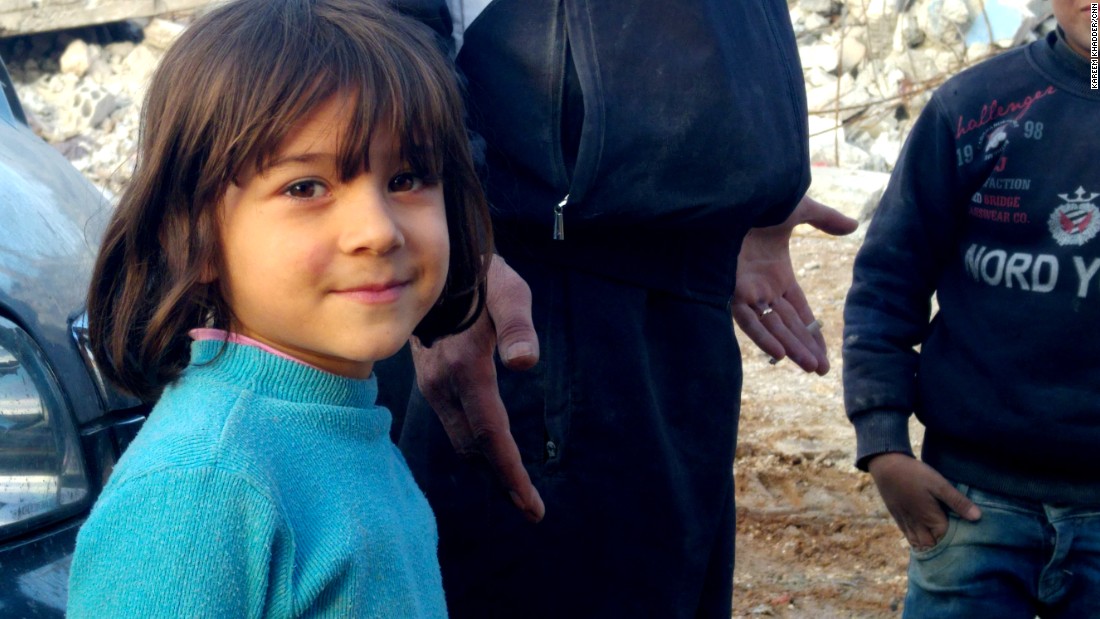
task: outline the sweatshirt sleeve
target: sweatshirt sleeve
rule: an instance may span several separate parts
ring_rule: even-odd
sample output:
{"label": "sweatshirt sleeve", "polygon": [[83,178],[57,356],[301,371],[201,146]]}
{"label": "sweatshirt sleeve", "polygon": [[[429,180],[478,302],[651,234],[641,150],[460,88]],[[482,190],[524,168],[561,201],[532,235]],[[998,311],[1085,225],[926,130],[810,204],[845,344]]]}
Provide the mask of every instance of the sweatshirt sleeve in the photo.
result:
{"label": "sweatshirt sleeve", "polygon": [[265,612],[275,535],[280,521],[273,502],[239,475],[212,468],[159,471],[127,480],[99,501],[79,533],[70,575],[68,614],[70,618],[153,617],[261,617]]}
{"label": "sweatshirt sleeve", "polygon": [[916,348],[928,334],[932,295],[945,264],[953,252],[965,204],[973,190],[963,181],[960,167],[967,162],[958,158],[955,137],[938,97],[932,97],[911,132],[855,261],[853,279],[844,307],[843,376],[845,408],[857,435],[857,466],[865,471],[869,457],[886,452],[912,453],[907,422],[916,405],[918,353]]}

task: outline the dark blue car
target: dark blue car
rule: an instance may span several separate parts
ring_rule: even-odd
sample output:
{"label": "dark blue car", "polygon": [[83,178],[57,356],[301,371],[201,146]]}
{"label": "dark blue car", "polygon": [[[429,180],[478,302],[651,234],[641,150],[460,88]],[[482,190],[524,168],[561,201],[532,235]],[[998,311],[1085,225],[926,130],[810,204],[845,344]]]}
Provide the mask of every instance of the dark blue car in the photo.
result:
{"label": "dark blue car", "polygon": [[77,531],[126,445],[140,426],[147,410],[140,402],[114,393],[98,374],[87,347],[83,305],[98,241],[110,209],[103,197],[60,153],[31,132],[7,71],[0,60],[0,322],[0,618],[63,616],[69,569]]}

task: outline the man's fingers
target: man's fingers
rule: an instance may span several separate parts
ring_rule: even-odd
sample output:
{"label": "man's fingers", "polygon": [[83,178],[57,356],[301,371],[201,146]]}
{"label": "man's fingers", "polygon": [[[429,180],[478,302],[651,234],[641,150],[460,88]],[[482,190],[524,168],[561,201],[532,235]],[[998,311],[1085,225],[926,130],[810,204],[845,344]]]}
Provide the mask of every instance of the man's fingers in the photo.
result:
{"label": "man's fingers", "polygon": [[818,369],[819,362],[817,356],[810,348],[818,346],[807,326],[802,321],[794,307],[784,299],[779,299],[772,306],[773,311],[761,317],[760,321],[777,340],[781,343],[789,358],[807,372],[812,372]]}
{"label": "man's fingers", "polygon": [[436,394],[432,395],[430,390],[421,388],[420,392],[434,411],[450,440],[455,452],[464,455],[469,455],[475,452],[474,437],[466,418],[461,409],[452,404],[450,398]]}
{"label": "man's fingers", "polygon": [[481,452],[486,458],[509,494],[514,505],[523,512],[528,521],[536,523],[542,520],[545,514],[545,506],[538,491],[533,485],[527,472],[523,465],[517,445],[509,431],[501,431],[497,428],[488,428],[474,424],[473,429],[475,440]]}
{"label": "man's fingers", "polygon": [[486,308],[492,319],[496,334],[498,354],[505,365],[513,370],[526,370],[535,365],[539,357],[539,344],[532,322],[532,298],[530,289],[524,280],[498,256],[493,256],[489,271],[489,282],[487,288]]}
{"label": "man's fingers", "polygon": [[824,376],[828,371],[830,366],[827,354],[827,348],[822,331],[823,324],[814,318],[813,311],[800,286],[794,285],[785,293],[784,298],[792,307],[798,317],[798,321],[792,321],[788,326],[806,348],[814,357],[816,361],[816,366],[813,371]]}
{"label": "man's fingers", "polygon": [[461,411],[449,405],[441,405],[437,402],[433,402],[428,396],[424,394],[439,418],[449,439],[456,453],[463,456],[470,456],[478,453],[472,430]]}
{"label": "man's fingers", "polygon": [[426,353],[415,337],[410,340],[414,362],[417,366],[417,384],[418,388],[439,419],[456,452],[462,455],[470,455],[476,451],[472,433],[452,384],[445,372],[428,371],[437,367],[431,360],[431,353]]}
{"label": "man's fingers", "polygon": [[755,310],[744,303],[739,303],[734,306],[732,311],[734,319],[743,332],[762,350],[774,359],[782,359],[786,354],[784,347],[768,330],[762,323]]}
{"label": "man's fingers", "polygon": [[487,460],[515,504],[530,522],[539,522],[545,514],[545,507],[524,466],[516,442],[511,434],[507,413],[497,390],[490,394],[480,391],[469,392],[463,400],[463,409],[468,412],[469,426],[474,445]]}
{"label": "man's fingers", "polygon": [[806,371],[815,371],[822,374],[828,370],[828,361],[824,354],[825,348],[824,339],[820,332],[820,323],[814,324],[811,313],[811,320],[807,323],[803,323],[798,311],[785,300],[780,299],[770,306],[770,310],[760,315],[755,309],[744,303],[736,304],[732,311],[734,319],[742,330],[759,348],[772,357],[773,363],[788,357]]}

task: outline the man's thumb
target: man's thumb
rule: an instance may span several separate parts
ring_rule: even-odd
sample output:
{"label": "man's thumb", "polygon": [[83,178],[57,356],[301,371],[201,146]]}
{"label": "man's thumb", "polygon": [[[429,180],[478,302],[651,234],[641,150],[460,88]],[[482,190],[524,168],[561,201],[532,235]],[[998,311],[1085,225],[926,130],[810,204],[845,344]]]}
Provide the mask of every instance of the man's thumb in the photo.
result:
{"label": "man's thumb", "polygon": [[539,358],[539,346],[532,319],[532,301],[530,289],[518,274],[505,264],[503,260],[495,256],[490,267],[486,308],[494,327],[499,355],[506,366],[514,370],[525,370],[534,366]]}
{"label": "man's thumb", "polygon": [[504,324],[497,323],[498,349],[502,360],[507,367],[514,370],[525,370],[534,366],[539,358],[539,348],[536,334],[530,322],[525,322],[520,318]]}
{"label": "man's thumb", "polygon": [[849,217],[838,210],[823,204],[807,196],[803,198],[808,204],[806,216],[802,223],[806,223],[827,234],[835,236],[843,236],[854,232],[858,227],[859,223],[856,219]]}

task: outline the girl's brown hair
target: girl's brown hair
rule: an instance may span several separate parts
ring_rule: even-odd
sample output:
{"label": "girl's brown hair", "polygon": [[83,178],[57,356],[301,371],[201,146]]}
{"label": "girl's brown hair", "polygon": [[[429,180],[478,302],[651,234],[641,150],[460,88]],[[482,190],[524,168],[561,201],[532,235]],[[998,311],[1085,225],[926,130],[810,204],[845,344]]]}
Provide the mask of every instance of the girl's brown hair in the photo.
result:
{"label": "girl's brown hair", "polygon": [[442,179],[451,247],[449,273],[441,298],[413,332],[425,342],[465,329],[480,311],[491,243],[487,211],[471,158],[460,96],[450,63],[441,53],[428,29],[371,0],[235,0],[204,15],[188,28],[166,54],[151,81],[142,113],[140,146],[135,173],[110,222],[94,270],[88,304],[90,335],[94,356],[111,382],[142,398],[154,398],[182,371],[189,359],[188,329],[207,325],[227,329],[232,315],[215,283],[206,283],[210,269],[221,273],[217,207],[229,186],[247,169],[262,170],[296,123],[337,92],[348,95],[357,105],[341,142],[338,164],[345,181],[363,170],[374,131],[399,136],[403,156],[412,168]]}

